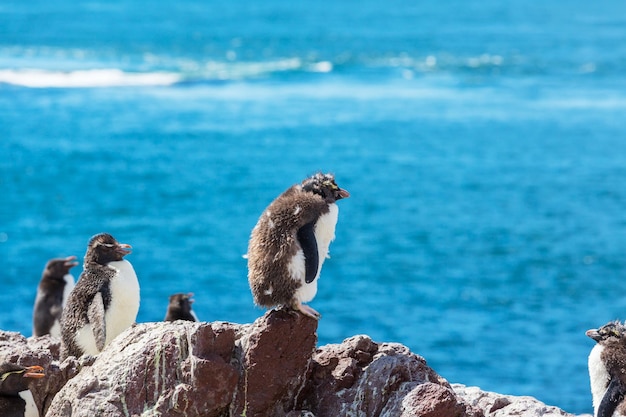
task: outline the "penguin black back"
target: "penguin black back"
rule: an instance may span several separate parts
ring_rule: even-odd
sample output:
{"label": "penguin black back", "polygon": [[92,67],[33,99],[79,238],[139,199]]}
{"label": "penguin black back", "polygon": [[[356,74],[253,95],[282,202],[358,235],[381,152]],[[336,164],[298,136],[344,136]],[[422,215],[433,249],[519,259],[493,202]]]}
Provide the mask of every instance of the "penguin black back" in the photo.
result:
{"label": "penguin black back", "polygon": [[79,264],[75,260],[76,256],[70,256],[65,258],[56,258],[48,261],[42,275],[38,288],[33,310],[33,336],[40,336],[50,334],[54,337],[60,338],[60,320],[64,304],[68,296],[74,285],[74,279],[70,273],[70,269]]}
{"label": "penguin black back", "polygon": [[170,296],[168,307],[164,321],[186,320],[187,321],[198,321],[192,310],[193,294],[191,293],[177,293]]}

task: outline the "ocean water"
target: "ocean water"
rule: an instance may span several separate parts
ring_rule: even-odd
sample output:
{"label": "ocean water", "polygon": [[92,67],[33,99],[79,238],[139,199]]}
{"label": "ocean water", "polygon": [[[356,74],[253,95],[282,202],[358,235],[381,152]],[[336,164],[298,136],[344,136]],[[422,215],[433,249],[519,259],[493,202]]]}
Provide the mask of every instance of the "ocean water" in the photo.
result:
{"label": "ocean water", "polygon": [[529,395],[573,413],[592,412],[586,361],[593,344],[584,331],[615,319],[626,319],[626,41],[626,3],[619,1],[462,1],[378,2],[374,0],[297,2],[271,0],[259,3],[186,0],[157,4],[148,1],[22,2],[11,0],[0,3],[0,303],[0,329],[30,334],[32,305],[41,272],[48,258],[84,254],[88,239],[105,230],[135,248],[127,259],[135,266],[141,285],[140,322],[162,320],[171,292],[194,292],[197,316],[206,321],[251,322],[264,313],[253,305],[247,283],[245,254],[249,234],[262,210],[282,191],[318,170],[335,173],[339,185],[352,193],[340,206],[336,237],[321,275],[318,295],[310,305],[322,313],[318,344],[336,343],[362,332],[381,342],[403,342],[448,380],[512,395]]}

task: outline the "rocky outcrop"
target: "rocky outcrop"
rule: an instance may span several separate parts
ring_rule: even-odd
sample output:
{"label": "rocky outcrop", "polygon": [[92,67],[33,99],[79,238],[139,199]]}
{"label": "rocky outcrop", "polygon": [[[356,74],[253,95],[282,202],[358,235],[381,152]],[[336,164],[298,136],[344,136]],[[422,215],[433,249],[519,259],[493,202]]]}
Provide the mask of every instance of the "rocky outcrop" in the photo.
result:
{"label": "rocky outcrop", "polygon": [[[516,396],[504,395],[492,392],[484,391],[477,387],[470,387],[460,384],[452,384],[452,387],[458,397],[468,404],[483,411],[486,417],[507,417],[511,416],[546,417],[564,417],[572,415],[557,407],[552,406],[548,406],[535,398],[527,396]],[[581,415],[580,417],[593,417],[590,415]]]}
{"label": "rocky outcrop", "polygon": [[361,335],[352,337],[337,345],[328,345],[317,350],[313,356],[311,370],[306,393],[303,397],[303,407],[314,411],[316,417],[333,416],[383,416],[394,417],[425,416],[433,417],[437,416],[460,417],[468,414],[479,415],[457,399],[449,384],[426,364],[423,358],[412,353],[404,345],[389,343],[376,344],[369,337]]}
{"label": "rocky outcrop", "polygon": [[62,363],[58,362],[60,351],[60,343],[49,336],[50,335],[28,339],[19,333],[0,331],[0,362],[10,362],[25,366],[39,365],[45,369],[46,377],[32,381],[30,386],[35,401],[40,410],[47,409],[57,392],[72,378],[77,375],[82,367],[86,365],[87,357],[79,361],[72,357]]}
{"label": "rocky outcrop", "polygon": [[528,397],[504,396],[458,385],[451,385],[428,366],[425,360],[402,345],[393,343],[376,343],[364,335],[353,336],[342,343],[316,348],[317,321],[289,311],[277,310],[267,313],[252,324],[244,325],[220,322],[206,323],[183,321],[137,324],[118,337],[96,358],[84,357],[79,360],[71,357],[59,364],[59,344],[48,336],[27,339],[17,333],[0,332],[0,361],[12,361],[26,365],[38,364],[46,369],[47,378],[38,381],[31,389],[43,416],[163,416],[330,417],[346,416],[441,417],[568,416],[565,412]]}

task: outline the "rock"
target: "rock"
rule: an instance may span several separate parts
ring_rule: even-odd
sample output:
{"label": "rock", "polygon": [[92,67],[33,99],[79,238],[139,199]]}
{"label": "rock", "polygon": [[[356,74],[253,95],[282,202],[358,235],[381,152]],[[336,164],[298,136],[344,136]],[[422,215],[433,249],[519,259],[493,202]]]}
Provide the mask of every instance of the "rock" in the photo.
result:
{"label": "rock", "polygon": [[202,323],[183,321],[139,324],[121,334],[99,355],[93,366],[86,368],[60,391],[50,407],[49,416],[71,415],[75,417],[85,416],[121,416],[132,415],[205,417],[226,415],[267,416],[281,416],[293,410],[294,398],[303,385],[311,356],[315,348],[317,321],[300,315],[279,310],[269,312],[251,325],[240,325],[225,323]]}
{"label": "rock", "polygon": [[261,416],[283,416],[294,409],[299,393],[304,386],[307,372],[316,344],[317,320],[284,310],[277,310],[265,315],[263,320],[257,320],[240,341],[242,354],[241,367],[241,376],[236,397],[233,404],[234,416],[244,415],[248,417]]}
{"label": "rock", "polygon": [[451,417],[467,415],[465,404],[459,401],[448,383],[427,365],[423,358],[412,353],[403,345],[391,343],[376,344],[369,337],[361,335],[350,338],[338,345],[328,345],[317,350],[313,358],[306,395],[302,400],[301,408],[311,410],[316,417],[347,416],[398,416]]}
{"label": "rock", "polygon": [[39,337],[27,338],[18,333],[0,331],[0,362],[11,362],[26,366],[38,365],[44,368],[46,377],[32,382],[30,388],[41,415],[47,410],[54,397],[67,381],[77,375],[82,365],[74,357],[59,365],[60,342],[48,335]]}
{"label": "rock", "polygon": [[428,366],[424,359],[398,343],[377,343],[363,335],[354,336],[339,344],[331,344],[316,349],[317,321],[291,311],[277,310],[268,312],[253,323],[244,325],[219,322],[208,323],[183,321],[138,324],[128,329],[107,346],[97,357],[68,358],[59,363],[60,343],[47,336],[28,339],[18,333],[0,332],[0,360],[45,367],[46,377],[32,385],[33,395],[43,415],[50,417],[70,416],[213,417],[239,416],[300,417],[445,417],[572,416],[557,408],[548,406],[530,397],[506,396],[456,384],[451,385]]}
{"label": "rock", "polygon": [[452,387],[458,396],[470,405],[483,411],[485,416],[490,417],[507,417],[511,416],[536,417],[560,417],[565,416],[569,417],[574,416],[559,408],[552,406],[548,406],[535,398],[527,396],[518,396],[504,395],[481,390],[477,387],[470,387],[460,384],[452,384]]}
{"label": "rock", "polygon": [[148,323],[134,326],[117,337],[98,357],[92,366],[83,369],[77,377],[69,381],[54,399],[48,411],[48,416],[117,416],[140,415],[163,416],[219,416],[228,410],[238,379],[238,371],[231,363],[237,326],[223,323],[201,323],[185,321]]}

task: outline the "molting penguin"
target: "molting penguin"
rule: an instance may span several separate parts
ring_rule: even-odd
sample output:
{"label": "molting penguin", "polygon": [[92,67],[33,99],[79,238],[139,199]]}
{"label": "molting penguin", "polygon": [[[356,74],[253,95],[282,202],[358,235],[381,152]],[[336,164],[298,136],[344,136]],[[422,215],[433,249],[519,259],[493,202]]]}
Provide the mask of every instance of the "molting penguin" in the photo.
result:
{"label": "molting penguin", "polygon": [[248,261],[248,278],[255,304],[264,307],[286,306],[297,310],[310,317],[318,319],[320,314],[310,307],[302,304],[313,299],[317,291],[317,281],[331,242],[335,236],[335,228],[338,217],[337,201],[350,195],[347,191],[338,187],[332,174],[318,173],[289,188],[279,196],[264,210],[251,234],[247,255]]}
{"label": "molting penguin", "polygon": [[194,293],[178,293],[170,296],[168,307],[164,321],[186,320],[187,321],[199,321],[196,315],[193,311],[191,305],[194,301],[192,298]]}
{"label": "molting penguin", "polygon": [[11,363],[2,363],[0,366],[0,414],[4,417],[39,417],[39,412],[29,388],[30,383],[37,379],[44,377],[45,375],[41,366],[30,366],[26,367]]}
{"label": "molting penguin", "polygon": [[617,321],[606,324],[598,329],[590,329],[585,334],[597,342],[589,355],[588,364],[595,417],[626,416],[626,405],[624,398],[626,391],[626,326]]}
{"label": "molting penguin", "polygon": [[117,336],[129,327],[135,322],[139,307],[140,297],[138,280],[132,265],[123,258],[132,251],[130,245],[118,243],[114,237],[106,233],[102,233],[90,238],[84,260],[83,271],[64,308],[61,322],[62,330],[62,359],[72,355],[78,357],[83,354],[96,355]]}
{"label": "molting penguin", "polygon": [[73,276],[69,273],[70,269],[77,265],[76,256],[70,256],[66,258],[57,258],[49,260],[46,265],[39,283],[33,311],[33,336],[42,336],[48,334],[57,339],[61,339],[60,320],[64,306],[69,295],[75,284]]}

